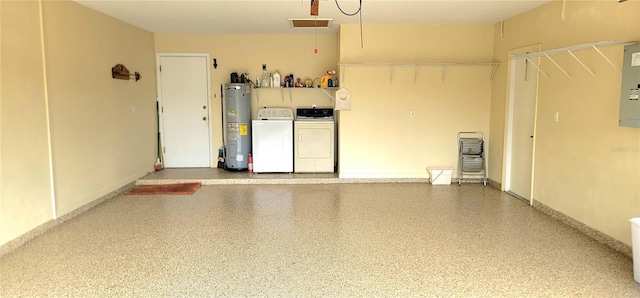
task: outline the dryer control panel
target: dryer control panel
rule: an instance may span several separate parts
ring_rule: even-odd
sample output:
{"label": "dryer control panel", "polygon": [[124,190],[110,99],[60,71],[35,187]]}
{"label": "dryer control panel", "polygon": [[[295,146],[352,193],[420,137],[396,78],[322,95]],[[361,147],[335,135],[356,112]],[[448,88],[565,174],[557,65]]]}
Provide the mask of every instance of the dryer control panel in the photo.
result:
{"label": "dryer control panel", "polygon": [[334,110],[331,108],[317,108],[298,108],[296,111],[296,120],[301,121],[334,121]]}

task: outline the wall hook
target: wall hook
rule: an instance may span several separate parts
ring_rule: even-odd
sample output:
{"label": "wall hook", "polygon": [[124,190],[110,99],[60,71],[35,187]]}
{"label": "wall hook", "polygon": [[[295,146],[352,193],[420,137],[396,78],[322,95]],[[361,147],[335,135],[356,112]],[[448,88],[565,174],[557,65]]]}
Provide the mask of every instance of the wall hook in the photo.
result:
{"label": "wall hook", "polygon": [[112,68],[112,78],[115,79],[129,80],[133,77],[135,81],[139,81],[141,78],[141,74],[138,72],[134,72],[134,74],[130,74],[129,70],[122,64],[118,64],[113,67]]}

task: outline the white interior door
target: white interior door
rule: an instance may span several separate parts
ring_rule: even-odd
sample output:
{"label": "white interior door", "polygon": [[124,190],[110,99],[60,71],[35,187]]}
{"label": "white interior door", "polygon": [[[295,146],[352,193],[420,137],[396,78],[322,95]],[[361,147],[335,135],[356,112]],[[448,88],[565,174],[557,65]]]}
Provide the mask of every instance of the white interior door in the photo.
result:
{"label": "white interior door", "polygon": [[159,72],[158,87],[161,106],[161,133],[163,144],[164,166],[169,168],[182,167],[211,167],[210,113],[209,108],[209,82],[208,55],[180,55],[158,54]]}
{"label": "white interior door", "polygon": [[510,157],[508,161],[510,167],[507,191],[527,200],[531,199],[533,163],[533,151],[537,81],[538,76],[536,68],[529,63],[525,58],[520,58],[512,62],[511,73],[511,78],[510,121]]}

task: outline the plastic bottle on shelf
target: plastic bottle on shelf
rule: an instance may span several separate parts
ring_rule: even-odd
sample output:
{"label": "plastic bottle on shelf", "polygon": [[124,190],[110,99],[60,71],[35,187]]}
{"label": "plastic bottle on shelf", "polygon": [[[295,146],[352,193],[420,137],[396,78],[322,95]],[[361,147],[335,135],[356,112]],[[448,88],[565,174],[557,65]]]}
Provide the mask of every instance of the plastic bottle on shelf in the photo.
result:
{"label": "plastic bottle on shelf", "polygon": [[281,85],[281,78],[279,72],[276,70],[273,74],[273,82],[272,87],[277,88],[279,88]]}
{"label": "plastic bottle on shelf", "polygon": [[289,86],[289,82],[290,78],[289,76],[285,76],[284,83],[283,87],[286,88],[290,87]]}
{"label": "plastic bottle on shelf", "polygon": [[325,88],[329,87],[328,84],[330,77],[331,77],[330,74],[324,74],[321,79],[321,83],[320,87]]}
{"label": "plastic bottle on shelf", "polygon": [[263,63],[262,68],[261,87],[269,87],[270,80],[269,73],[268,73],[266,68],[266,64],[264,64]]}

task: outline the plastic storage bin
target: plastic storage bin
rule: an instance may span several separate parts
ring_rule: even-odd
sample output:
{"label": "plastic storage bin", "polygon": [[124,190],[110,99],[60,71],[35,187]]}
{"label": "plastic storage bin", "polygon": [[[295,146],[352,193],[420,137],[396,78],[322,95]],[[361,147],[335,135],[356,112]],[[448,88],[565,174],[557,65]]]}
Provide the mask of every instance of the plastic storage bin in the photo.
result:
{"label": "plastic storage bin", "polygon": [[631,224],[632,240],[632,254],[633,258],[634,278],[636,282],[640,283],[640,217],[630,219]]}
{"label": "plastic storage bin", "polygon": [[430,177],[430,181],[432,185],[449,185],[451,184],[451,180],[453,169],[453,167],[430,167],[426,169],[428,169]]}

